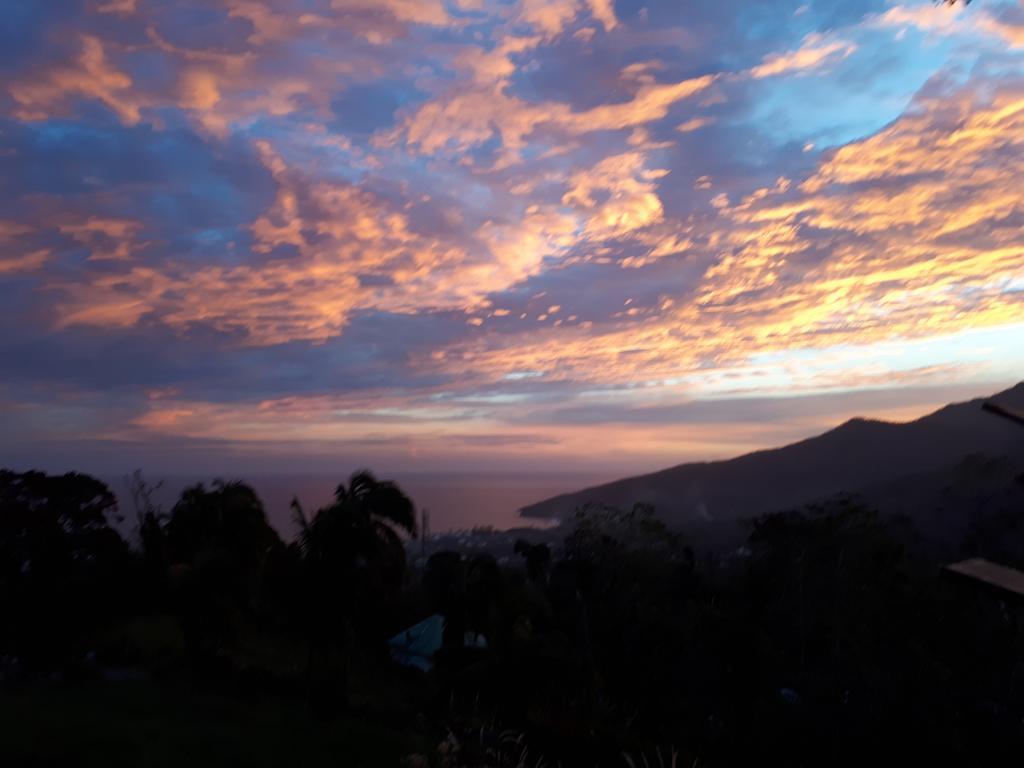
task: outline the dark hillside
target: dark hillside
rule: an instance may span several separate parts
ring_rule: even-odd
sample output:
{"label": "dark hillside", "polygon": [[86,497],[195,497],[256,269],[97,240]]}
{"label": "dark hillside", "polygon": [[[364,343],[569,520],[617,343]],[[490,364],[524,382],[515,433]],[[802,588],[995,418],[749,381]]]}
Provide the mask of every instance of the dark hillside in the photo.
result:
{"label": "dark hillside", "polygon": [[[755,452],[729,460],[684,464],[647,475],[628,478],[549,499],[522,509],[524,516],[563,518],[581,505],[591,502],[626,507],[638,501],[654,504],[661,518],[676,527],[693,528],[707,522],[728,523],[774,510],[789,508],[840,493],[852,493],[897,482],[901,477],[946,471],[971,453],[997,457],[1024,458],[1024,429],[982,410],[983,398],[947,406],[912,422],[901,424],[855,418],[821,435],[780,448]],[[991,398],[1014,408],[1024,407],[1024,382]]]}

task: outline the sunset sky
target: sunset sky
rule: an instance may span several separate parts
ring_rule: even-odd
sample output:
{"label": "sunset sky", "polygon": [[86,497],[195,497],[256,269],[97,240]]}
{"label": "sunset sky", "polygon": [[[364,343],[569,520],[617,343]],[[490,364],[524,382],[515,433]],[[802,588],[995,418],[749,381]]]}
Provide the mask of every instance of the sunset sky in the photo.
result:
{"label": "sunset sky", "polygon": [[859,415],[906,420],[952,400],[991,393],[1024,378],[1024,5],[987,0],[961,6],[827,0],[6,0],[0,39],[0,465],[95,471],[306,471],[361,464],[387,470],[644,470],[790,442]]}

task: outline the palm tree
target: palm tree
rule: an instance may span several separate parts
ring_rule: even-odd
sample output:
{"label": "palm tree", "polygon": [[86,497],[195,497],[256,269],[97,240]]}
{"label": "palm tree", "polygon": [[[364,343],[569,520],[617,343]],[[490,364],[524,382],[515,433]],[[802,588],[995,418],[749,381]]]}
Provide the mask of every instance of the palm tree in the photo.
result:
{"label": "palm tree", "polygon": [[359,571],[376,571],[375,575],[388,577],[401,576],[404,571],[405,553],[401,533],[415,537],[415,514],[413,502],[394,482],[378,480],[369,470],[359,470],[351,476],[348,486],[343,483],[336,487],[334,503],[317,511],[311,520],[307,519],[297,500],[292,501],[294,517],[299,529],[298,543],[305,561],[330,581],[335,589],[344,588]]}
{"label": "palm tree", "polygon": [[[378,480],[369,470],[360,470],[352,475],[347,486],[343,483],[337,486],[333,503],[320,509],[308,520],[297,499],[292,502],[294,518],[299,530],[297,542],[304,571],[304,587],[300,597],[309,635],[309,655],[307,661],[307,681],[310,677],[314,654],[318,648],[324,654],[332,641],[341,645],[347,668],[354,639],[366,638],[370,617],[401,584],[406,564],[402,535],[416,536],[414,503],[394,482]],[[346,687],[348,674],[344,672]]]}

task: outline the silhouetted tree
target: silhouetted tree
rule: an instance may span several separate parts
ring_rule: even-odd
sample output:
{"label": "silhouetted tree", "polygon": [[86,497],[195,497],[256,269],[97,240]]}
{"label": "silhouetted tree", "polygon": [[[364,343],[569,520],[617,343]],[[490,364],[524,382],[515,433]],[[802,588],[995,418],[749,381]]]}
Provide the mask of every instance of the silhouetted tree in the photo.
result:
{"label": "silhouetted tree", "polygon": [[405,568],[405,551],[401,534],[415,535],[415,515],[413,501],[392,481],[379,481],[371,472],[363,470],[353,474],[348,485],[338,484],[333,504],[318,510],[309,521],[297,501],[293,502],[294,517],[300,529],[298,541],[306,561],[335,588],[343,592],[356,572],[372,570],[386,581],[385,586],[395,587],[399,584]]}
{"label": "silhouetted tree", "polygon": [[628,510],[601,504],[586,504],[575,511],[572,531],[563,543],[566,559],[591,562],[597,561],[618,551],[643,551],[662,550],[668,553],[674,551],[680,543],[678,535],[671,531],[657,516],[653,505],[637,502]]}
{"label": "silhouetted tree", "polygon": [[[168,558],[171,577],[178,589],[186,630],[186,637],[195,652],[220,653],[232,642],[239,617],[260,610],[265,566],[274,552],[283,548],[280,538],[267,521],[262,503],[252,488],[244,483],[215,481],[211,489],[199,484],[184,490],[162,529],[162,548]],[[149,536],[155,538],[155,530],[150,529]]]}
{"label": "silhouetted tree", "polygon": [[460,553],[451,551],[434,552],[428,559],[423,570],[422,582],[430,612],[442,613],[446,617],[443,642],[445,649],[451,650],[461,646],[466,626],[466,562]]}
{"label": "silhouetted tree", "polygon": [[[301,596],[310,648],[306,677],[311,676],[315,653],[325,654],[331,643],[342,646],[346,668],[354,641],[362,640],[374,646],[383,639],[379,619],[382,605],[401,585],[405,574],[406,560],[402,534],[415,535],[415,512],[413,503],[395,482],[378,480],[371,472],[365,470],[353,473],[348,484],[338,484],[333,503],[320,509],[308,520],[297,500],[293,502],[294,517],[299,528],[298,547],[301,553],[304,585]],[[345,668],[342,688],[347,687],[348,672]]]}
{"label": "silhouetted tree", "polygon": [[0,617],[0,644],[6,651],[41,663],[61,659],[114,609],[121,580],[126,577],[130,562],[128,546],[108,522],[116,516],[117,504],[114,495],[104,483],[87,475],[72,473],[54,477],[41,472],[16,473],[0,470]]}
{"label": "silhouetted tree", "polygon": [[143,476],[141,470],[135,470],[126,480],[127,489],[136,517],[136,525],[135,529],[138,545],[149,581],[151,586],[159,584],[164,580],[169,562],[163,527],[168,517],[155,498],[163,484],[161,480],[154,484],[147,481]]}
{"label": "silhouetted tree", "polygon": [[518,539],[514,546],[514,553],[520,556],[524,559],[528,578],[535,583],[545,583],[547,578],[551,563],[551,549],[545,544],[532,544],[523,539]]}

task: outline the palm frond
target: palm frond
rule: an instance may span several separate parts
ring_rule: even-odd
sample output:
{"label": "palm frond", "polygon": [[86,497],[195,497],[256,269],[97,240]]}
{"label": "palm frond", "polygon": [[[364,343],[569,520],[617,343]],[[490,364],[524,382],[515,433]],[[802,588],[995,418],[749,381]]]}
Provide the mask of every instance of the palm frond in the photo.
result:
{"label": "palm frond", "polygon": [[311,534],[311,526],[298,499],[294,496],[290,505],[293,522],[299,530],[298,542],[301,550],[306,551],[309,545],[309,541]]}
{"label": "palm frond", "polygon": [[390,481],[378,482],[369,494],[366,501],[371,515],[381,519],[415,537],[416,533],[415,507],[412,501],[398,485]]}

